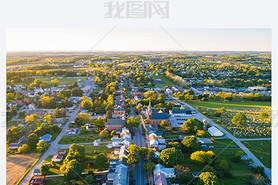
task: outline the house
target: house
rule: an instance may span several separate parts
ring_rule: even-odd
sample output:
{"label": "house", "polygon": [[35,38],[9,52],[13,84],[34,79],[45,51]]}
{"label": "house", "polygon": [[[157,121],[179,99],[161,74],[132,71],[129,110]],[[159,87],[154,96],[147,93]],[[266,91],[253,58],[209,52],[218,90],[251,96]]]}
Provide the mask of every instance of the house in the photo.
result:
{"label": "house", "polygon": [[46,134],[44,135],[39,138],[39,142],[42,141],[50,142],[50,141],[52,137],[52,135],[50,134]]}
{"label": "house", "polygon": [[29,182],[30,185],[44,185],[45,177],[46,176],[42,176],[41,175],[37,176],[33,176]]}
{"label": "house", "polygon": [[166,178],[164,174],[160,172],[159,172],[155,174],[154,175],[154,185],[169,185],[167,182]]}
{"label": "house", "polygon": [[56,162],[60,162],[63,158],[63,155],[61,154],[57,154],[53,155],[53,156],[51,160]]}
{"label": "house", "polygon": [[208,144],[213,143],[210,138],[201,138],[197,137],[197,142],[203,144]]}
{"label": "house", "polygon": [[112,147],[118,147],[124,145],[125,145],[129,146],[131,143],[131,139],[127,138],[111,138],[112,142]]}
{"label": "house", "polygon": [[115,130],[120,130],[124,127],[125,123],[125,120],[121,119],[107,119],[107,124],[105,125],[106,129],[110,131]]}
{"label": "house", "polygon": [[9,144],[9,149],[17,149],[21,147],[22,145],[27,143],[27,137],[26,136],[22,136],[17,142]]}
{"label": "house", "polygon": [[114,181],[113,180],[113,185],[127,185],[128,183],[127,179],[128,175],[128,169],[126,165],[119,165],[116,167]]}
{"label": "house", "polygon": [[18,123],[18,127],[24,127],[28,125],[30,123],[28,122],[22,121],[19,125]]}
{"label": "house", "polygon": [[114,116],[119,117],[120,117],[125,114],[125,109],[120,106],[116,106],[114,109],[114,113],[113,111]]}
{"label": "house", "polygon": [[175,169],[173,168],[168,168],[160,164],[156,164],[158,165],[155,165],[155,167],[153,171],[153,174],[156,174],[160,172],[164,174],[166,178],[174,178],[176,177],[175,173]]}
{"label": "house", "polygon": [[34,177],[36,175],[41,175],[40,169],[35,169],[33,173]]}
{"label": "house", "polygon": [[213,126],[209,128],[208,127],[208,131],[211,135],[212,136],[223,136],[224,134],[218,129],[214,126]]}
{"label": "house", "polygon": [[68,135],[76,135],[78,130],[78,128],[70,128],[66,131]]}
{"label": "house", "polygon": [[93,146],[100,146],[101,142],[101,139],[96,139],[98,140],[94,140],[93,144],[95,145]]}
{"label": "house", "polygon": [[59,154],[63,155],[66,154],[66,150],[64,149],[59,149],[58,151],[58,155]]}
{"label": "house", "polygon": [[152,125],[160,125],[161,121],[165,120],[167,124],[170,124],[169,116],[168,113],[159,113],[154,110],[152,110],[151,103],[152,102],[150,102],[148,107],[146,111],[147,122]]}

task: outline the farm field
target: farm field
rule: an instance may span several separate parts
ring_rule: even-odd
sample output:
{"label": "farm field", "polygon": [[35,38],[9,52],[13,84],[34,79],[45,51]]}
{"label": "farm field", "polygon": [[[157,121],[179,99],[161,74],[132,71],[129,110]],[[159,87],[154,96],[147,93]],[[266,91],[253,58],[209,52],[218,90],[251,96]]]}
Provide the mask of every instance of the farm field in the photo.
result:
{"label": "farm field", "polygon": [[259,159],[266,167],[271,168],[271,141],[270,141],[264,140],[266,141],[242,141],[243,144]]}
{"label": "farm field", "polygon": [[155,79],[161,79],[164,83],[165,84],[160,84],[156,83],[156,84],[158,87],[162,87],[174,85],[176,84],[174,83],[170,80],[163,74],[159,74],[158,76],[154,75],[152,75],[152,78]]}
{"label": "farm field", "polygon": [[30,154],[25,154],[8,156],[6,160],[6,178],[7,184],[12,185],[16,184],[16,183],[22,176],[25,172],[35,161],[39,156],[41,154],[36,153],[32,153]]}

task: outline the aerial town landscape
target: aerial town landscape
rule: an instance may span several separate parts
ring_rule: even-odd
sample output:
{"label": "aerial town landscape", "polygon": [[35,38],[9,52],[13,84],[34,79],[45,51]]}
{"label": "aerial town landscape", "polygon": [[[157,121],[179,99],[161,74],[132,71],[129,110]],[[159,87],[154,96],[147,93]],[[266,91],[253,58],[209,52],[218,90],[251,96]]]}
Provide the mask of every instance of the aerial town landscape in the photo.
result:
{"label": "aerial town landscape", "polygon": [[216,185],[220,184],[231,185],[271,184],[271,52],[204,52],[182,53],[176,52],[85,53],[63,52],[30,53],[7,53],[7,81],[6,85],[7,135],[6,159],[7,171],[6,179],[8,185],[21,184],[59,185],[66,184],[146,185],[195,184]]}

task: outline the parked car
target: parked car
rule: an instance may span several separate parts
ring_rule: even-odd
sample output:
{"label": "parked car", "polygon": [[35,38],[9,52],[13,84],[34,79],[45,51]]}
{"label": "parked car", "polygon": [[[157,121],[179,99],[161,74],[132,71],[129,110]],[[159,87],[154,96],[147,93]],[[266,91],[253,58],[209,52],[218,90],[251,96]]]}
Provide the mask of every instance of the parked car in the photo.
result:
{"label": "parked car", "polygon": [[210,149],[213,149],[215,147],[213,146],[209,146]]}
{"label": "parked car", "polygon": [[206,145],[201,145],[201,148],[207,149],[210,148]]}

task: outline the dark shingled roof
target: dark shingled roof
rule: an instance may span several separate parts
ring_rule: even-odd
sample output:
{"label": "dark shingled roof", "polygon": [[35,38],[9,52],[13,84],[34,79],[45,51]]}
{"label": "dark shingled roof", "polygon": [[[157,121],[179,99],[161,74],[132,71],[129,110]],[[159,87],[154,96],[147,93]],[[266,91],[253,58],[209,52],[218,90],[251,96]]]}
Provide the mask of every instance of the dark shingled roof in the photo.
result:
{"label": "dark shingled roof", "polygon": [[107,125],[125,125],[125,120],[119,119],[107,119]]}
{"label": "dark shingled roof", "polygon": [[184,109],[176,109],[172,110],[172,112],[173,114],[186,113],[186,110]]}
{"label": "dark shingled roof", "polygon": [[149,115],[149,119],[152,119],[150,120],[155,119],[168,119],[169,118],[168,113],[154,113],[151,115]]}

